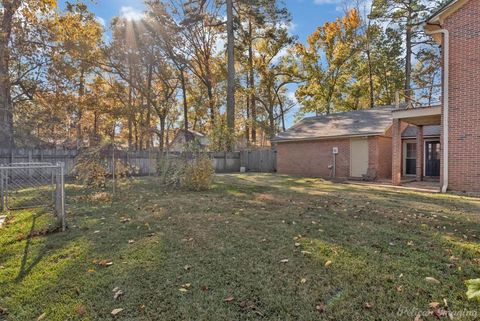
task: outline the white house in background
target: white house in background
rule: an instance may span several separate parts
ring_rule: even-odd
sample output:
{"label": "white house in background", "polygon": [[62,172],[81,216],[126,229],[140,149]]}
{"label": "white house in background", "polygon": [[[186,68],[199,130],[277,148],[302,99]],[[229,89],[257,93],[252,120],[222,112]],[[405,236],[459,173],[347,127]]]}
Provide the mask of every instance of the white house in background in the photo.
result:
{"label": "white house in background", "polygon": [[208,138],[205,134],[192,130],[187,130],[180,129],[177,133],[172,141],[169,146],[169,150],[172,152],[185,152],[186,142],[195,142],[200,148],[205,149],[207,148],[210,142]]}

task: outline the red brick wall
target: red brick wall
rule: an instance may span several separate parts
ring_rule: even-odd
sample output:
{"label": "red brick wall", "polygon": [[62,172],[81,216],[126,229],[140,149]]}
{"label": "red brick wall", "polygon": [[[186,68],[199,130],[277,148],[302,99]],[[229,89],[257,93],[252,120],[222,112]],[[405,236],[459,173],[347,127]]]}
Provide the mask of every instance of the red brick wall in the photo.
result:
{"label": "red brick wall", "polygon": [[449,17],[445,22],[445,27],[450,33],[450,73],[449,120],[449,183],[450,189],[458,191],[480,192],[480,25],[479,21],[480,13],[480,0],[470,0],[463,7]]}
{"label": "red brick wall", "polygon": [[392,137],[382,137],[378,136],[377,139],[377,144],[379,153],[378,154],[377,168],[378,172],[378,178],[385,179],[392,177]]}
{"label": "red brick wall", "polygon": [[339,147],[339,153],[336,157],[336,178],[345,178],[349,176],[350,172],[350,139],[338,139],[336,140],[306,141],[279,143],[277,146],[277,171],[282,174],[329,178],[331,173],[327,166],[333,165],[333,160],[332,151],[333,147]]}
{"label": "red brick wall", "polygon": [[[277,173],[304,176],[329,178],[331,174],[328,166],[333,164],[332,147],[339,147],[339,153],[336,158],[336,178],[348,178],[350,175],[350,139],[337,139],[333,140],[305,141],[280,143],[277,146]],[[391,178],[392,161],[391,154],[391,138],[387,137],[369,137],[369,167],[377,169],[378,178]]]}

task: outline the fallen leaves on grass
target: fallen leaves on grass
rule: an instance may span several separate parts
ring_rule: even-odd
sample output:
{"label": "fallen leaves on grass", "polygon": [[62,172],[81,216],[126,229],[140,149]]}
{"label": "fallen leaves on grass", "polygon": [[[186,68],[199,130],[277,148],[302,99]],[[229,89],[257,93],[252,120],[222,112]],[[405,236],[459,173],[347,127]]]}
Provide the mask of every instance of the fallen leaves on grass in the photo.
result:
{"label": "fallen leaves on grass", "polygon": [[113,310],[112,309],[111,313],[114,317],[115,316],[121,313],[124,309],[122,308],[117,308]]}
{"label": "fallen leaves on grass", "polygon": [[181,287],[179,289],[180,292],[184,293],[189,292],[187,291],[191,288],[191,284],[189,283],[188,283],[181,285]]}
{"label": "fallen leaves on grass", "polygon": [[116,300],[125,294],[124,293],[122,290],[118,289],[115,291],[114,292],[114,300]]}
{"label": "fallen leaves on grass", "polygon": [[305,284],[307,281],[307,279],[306,278],[302,278],[300,281],[301,284]]}
{"label": "fallen leaves on grass", "polygon": [[86,307],[84,305],[80,304],[79,304],[75,306],[75,314],[78,316],[83,316],[85,315],[87,311],[86,312]]}
{"label": "fallen leaves on grass", "polygon": [[442,283],[438,280],[432,277],[427,277],[426,276],[425,281],[431,284],[439,284]]}
{"label": "fallen leaves on grass", "polygon": [[235,300],[234,297],[230,296],[226,298],[225,297],[224,302],[229,303],[234,301]]}
{"label": "fallen leaves on grass", "polygon": [[0,316],[5,315],[9,314],[8,313],[8,310],[7,309],[0,306]]}
{"label": "fallen leaves on grass", "polygon": [[45,319],[46,317],[46,313],[42,313],[37,319],[37,321],[41,321]]}
{"label": "fallen leaves on grass", "polygon": [[104,267],[108,267],[112,265],[113,265],[113,264],[112,260],[105,259],[99,260],[100,259],[95,259],[91,262],[94,264]]}
{"label": "fallen leaves on grass", "polygon": [[437,318],[447,317],[449,316],[449,312],[445,309],[441,307],[440,303],[436,302],[431,302],[429,305],[430,314]]}
{"label": "fallen leaves on grass", "polygon": [[325,267],[327,267],[331,266],[333,262],[329,260],[325,262]]}
{"label": "fallen leaves on grass", "polygon": [[317,306],[315,307],[318,312],[320,313],[324,313],[326,310],[326,306],[323,304],[317,304],[319,305],[315,305]]}

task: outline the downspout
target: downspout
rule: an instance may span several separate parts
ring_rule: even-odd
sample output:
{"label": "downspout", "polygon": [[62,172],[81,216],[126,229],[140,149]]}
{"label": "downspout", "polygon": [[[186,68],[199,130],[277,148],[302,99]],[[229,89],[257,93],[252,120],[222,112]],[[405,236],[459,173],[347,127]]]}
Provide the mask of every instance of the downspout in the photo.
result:
{"label": "downspout", "polygon": [[443,50],[444,60],[443,89],[443,147],[443,158],[444,162],[443,167],[443,183],[441,189],[441,193],[446,193],[448,189],[449,181],[449,144],[448,146],[449,138],[449,72],[449,31],[445,29],[441,29],[434,31],[425,31],[430,35],[442,33],[444,37]]}

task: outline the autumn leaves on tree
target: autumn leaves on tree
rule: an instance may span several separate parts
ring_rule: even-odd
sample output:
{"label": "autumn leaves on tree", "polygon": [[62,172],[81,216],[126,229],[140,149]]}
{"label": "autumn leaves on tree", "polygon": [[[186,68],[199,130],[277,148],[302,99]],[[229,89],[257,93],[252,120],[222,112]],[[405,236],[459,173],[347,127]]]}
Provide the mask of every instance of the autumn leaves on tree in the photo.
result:
{"label": "autumn leaves on tree", "polygon": [[59,146],[77,148],[99,144],[103,140],[115,141],[124,148],[165,150],[178,129],[199,131],[208,135],[213,150],[230,150],[243,147],[268,145],[269,139],[286,128],[286,116],[295,106],[299,107],[298,115],[359,109],[394,103],[395,91],[412,85],[429,86],[439,78],[438,50],[425,41],[420,32],[420,23],[428,10],[436,4],[419,0],[373,1],[370,7],[360,1],[350,5],[344,16],[320,26],[302,43],[292,34],[290,14],[279,1],[261,0],[248,1],[244,0],[146,0],[146,11],[139,17],[117,16],[108,27],[101,24],[83,1],[68,2],[63,10],[58,9],[54,0],[2,0],[0,48],[0,147],[27,146]]}

